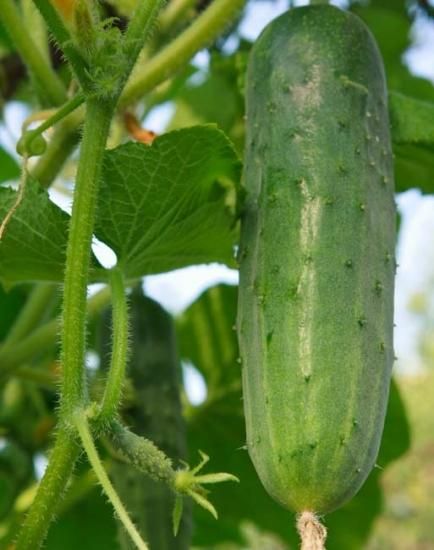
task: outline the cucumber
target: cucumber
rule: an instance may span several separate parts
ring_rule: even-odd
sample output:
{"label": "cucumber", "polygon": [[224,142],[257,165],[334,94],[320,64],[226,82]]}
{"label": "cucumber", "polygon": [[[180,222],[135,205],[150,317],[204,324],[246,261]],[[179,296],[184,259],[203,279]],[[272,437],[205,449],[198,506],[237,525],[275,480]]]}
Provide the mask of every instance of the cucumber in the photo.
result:
{"label": "cucumber", "polygon": [[329,513],[347,501],[358,491],[375,464],[384,423],[393,359],[393,317],[395,225],[394,186],[385,79],[381,57],[369,30],[356,16],[327,5],[290,9],[267,26],[253,47],[249,62],[246,87],[247,130],[243,183],[246,195],[241,224],[238,330],[243,376],[243,389],[248,451],[259,476],[268,493],[282,505],[297,512]]}

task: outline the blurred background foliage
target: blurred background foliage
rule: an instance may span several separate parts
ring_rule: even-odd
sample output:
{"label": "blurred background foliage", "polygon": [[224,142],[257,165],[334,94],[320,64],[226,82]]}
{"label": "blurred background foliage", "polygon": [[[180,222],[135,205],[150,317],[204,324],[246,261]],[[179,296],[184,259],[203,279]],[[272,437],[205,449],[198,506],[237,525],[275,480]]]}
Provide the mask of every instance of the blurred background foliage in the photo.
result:
{"label": "blurred background foliage", "polygon": [[[219,285],[206,290],[184,311],[173,318],[136,288],[131,295],[133,352],[124,400],[124,418],[135,431],[152,437],[174,458],[196,463],[198,448],[210,455],[212,471],[228,471],[240,477],[241,484],[217,486],[211,493],[220,517],[217,522],[200,509],[187,507],[183,532],[192,534],[194,548],[224,550],[281,550],[298,547],[292,517],[269,498],[258,480],[246,452],[239,363],[234,327],[236,312],[236,286]],[[434,550],[434,422],[431,408],[434,384],[434,280],[412,298],[409,307],[421,324],[419,348],[423,369],[394,378],[383,441],[377,465],[359,494],[346,506],[325,519],[329,532],[328,549]],[[58,349],[51,345],[9,377],[0,380],[0,548],[7,548],[34,496],[36,484],[45,465],[55,423]],[[208,48],[204,63],[193,63],[144,99],[135,112],[138,121],[145,124],[165,106],[168,130],[209,122],[216,123],[230,136],[242,157],[244,134],[244,73],[251,42],[240,31],[244,21],[242,13],[239,20]],[[371,29],[383,55],[390,90],[422,102],[426,109],[434,108],[434,87],[431,81],[412,74],[404,57],[413,44],[415,24],[422,22],[434,29],[434,6],[427,0],[371,0],[339,3],[357,13]],[[46,547],[50,550],[128,548],[128,543],[120,534],[112,513],[83,457],[63,503],[59,519],[51,529]],[[150,533],[148,506],[161,506],[166,523],[170,521],[171,496],[113,458],[109,445],[100,445],[108,469],[138,524]],[[403,141],[394,145],[397,192],[417,188],[428,195],[434,193],[434,142],[429,136],[423,140]],[[26,70],[0,25],[0,118],[11,101],[21,101],[29,110],[35,108]],[[93,390],[97,395],[107,359],[109,312],[93,320],[89,329],[89,374]],[[22,285],[0,290],[0,338],[5,338],[30,294],[32,285]],[[0,144],[0,183],[17,179],[20,169],[13,154]],[[112,0],[102,3],[102,9],[122,22],[134,6],[134,0]],[[74,157],[65,167],[54,188],[67,197],[75,167]],[[193,371],[206,389],[200,402],[193,398],[191,389],[181,375]],[[35,327],[43,326],[58,313],[58,294],[54,288],[51,300]],[[209,1],[196,0],[185,21],[172,31],[177,34]],[[53,47],[47,53],[66,81],[69,77],[58,52]],[[181,538],[155,542],[155,550],[186,547]],[[130,138],[121,121],[111,135],[112,145]],[[176,443],[173,432],[182,405],[184,420],[175,432],[186,436]],[[157,30],[154,39],[156,48],[169,38]],[[254,10],[265,1],[249,0],[246,10]],[[34,28],[34,32],[43,40],[44,28]],[[142,495],[153,495],[147,504]],[[147,354],[159,360],[147,361]]]}

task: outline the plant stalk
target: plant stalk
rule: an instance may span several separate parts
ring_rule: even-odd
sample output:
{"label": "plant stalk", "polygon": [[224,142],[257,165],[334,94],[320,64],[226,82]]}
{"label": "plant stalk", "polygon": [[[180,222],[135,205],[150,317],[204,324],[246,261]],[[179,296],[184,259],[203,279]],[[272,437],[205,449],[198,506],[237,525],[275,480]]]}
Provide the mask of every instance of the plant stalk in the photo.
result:
{"label": "plant stalk", "polygon": [[95,208],[104,151],[114,107],[113,103],[107,103],[90,99],[87,104],[86,118],[76,181],[67,248],[63,298],[62,337],[61,359],[62,363],[62,382],[61,413],[63,418],[70,418],[75,410],[85,406],[86,396],[84,373],[86,318],[86,295]]}
{"label": "plant stalk", "polygon": [[111,269],[110,278],[112,297],[112,305],[113,311],[112,318],[113,327],[112,352],[111,363],[100,412],[98,419],[102,424],[109,422],[116,414],[120,400],[127,362],[128,354],[128,307],[127,300],[122,272],[117,268]]}
{"label": "plant stalk", "polygon": [[68,430],[62,429],[58,432],[55,444],[51,453],[49,464],[40,484],[34,501],[24,521],[15,544],[15,550],[37,550],[41,545],[47,534],[50,523],[62,499],[66,485],[65,480],[69,480],[81,448]]}
{"label": "plant stalk", "polygon": [[103,489],[113,506],[114,510],[130,536],[131,539],[139,550],[148,550],[148,546],[143,540],[131,520],[112,484],[102,464],[93,440],[89,425],[84,414],[76,415],[75,423],[83,445],[91,465]]}

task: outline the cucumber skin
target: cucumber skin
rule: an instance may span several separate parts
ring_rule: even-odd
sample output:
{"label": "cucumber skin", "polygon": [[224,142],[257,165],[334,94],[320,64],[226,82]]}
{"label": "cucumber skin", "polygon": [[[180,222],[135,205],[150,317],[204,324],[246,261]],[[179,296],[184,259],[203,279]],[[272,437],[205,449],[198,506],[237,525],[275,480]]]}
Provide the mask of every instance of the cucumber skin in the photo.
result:
{"label": "cucumber skin", "polygon": [[369,31],[356,16],[329,6],[311,6],[289,10],[266,27],[253,48],[248,66],[246,95],[247,129],[243,183],[247,194],[241,225],[238,331],[243,374],[243,389],[248,451],[263,484],[273,498],[290,510],[329,513],[343,504],[359,490],[375,463],[383,429],[393,361],[393,320],[395,216],[392,161],[385,80],[381,57]]}

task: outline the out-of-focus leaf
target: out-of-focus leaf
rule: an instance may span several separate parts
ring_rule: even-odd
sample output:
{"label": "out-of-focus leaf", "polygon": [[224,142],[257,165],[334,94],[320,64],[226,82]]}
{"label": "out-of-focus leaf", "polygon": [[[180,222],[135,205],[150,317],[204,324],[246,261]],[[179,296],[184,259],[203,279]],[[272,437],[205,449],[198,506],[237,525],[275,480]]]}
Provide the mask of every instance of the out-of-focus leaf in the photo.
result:
{"label": "out-of-focus leaf", "polygon": [[235,239],[235,192],[240,173],[240,163],[231,143],[222,132],[212,125],[205,125],[168,133],[156,139],[150,147],[140,143],[128,143],[106,153],[103,174],[103,184],[99,194],[99,203],[95,231],[96,235],[116,252],[119,264],[127,277],[137,277],[147,274],[164,272],[189,265],[216,261],[233,265],[233,246]]}
{"label": "out-of-focus leaf", "polygon": [[415,144],[434,145],[434,102],[423,101],[395,92],[389,92],[389,108],[392,133],[394,143],[407,144],[411,143]]}
{"label": "out-of-focus leaf", "polygon": [[397,191],[403,191],[412,187],[418,187],[428,193],[434,193],[434,102],[424,101],[395,92],[389,92],[389,109],[395,158],[395,177]]}
{"label": "out-of-focus leaf", "polygon": [[[219,514],[219,521],[214,523],[199,508],[194,510],[196,522],[195,544],[208,546],[225,541],[241,541],[240,524],[246,520],[254,523],[263,530],[275,533],[295,548],[298,544],[294,516],[273,501],[262,486],[245,449],[245,433],[241,390],[240,369],[236,362],[237,352],[236,336],[233,327],[236,308],[236,287],[221,285],[205,291],[177,322],[182,357],[191,361],[204,374],[208,387],[208,397],[204,404],[192,410],[189,419],[189,439],[192,448],[199,448],[209,454],[213,470],[226,470],[240,479],[240,485],[213,487],[213,502]],[[379,480],[381,471],[376,467],[359,493],[343,508],[325,518],[325,522],[329,529],[328,549],[333,550],[362,549],[374,520],[381,510],[382,496]],[[381,451],[378,461],[381,467],[402,454],[408,447],[408,425],[399,395],[393,383]],[[216,335],[222,334],[221,341]],[[228,337],[233,343],[228,344]],[[232,350],[225,354],[225,349]]]}
{"label": "out-of-focus leaf", "polygon": [[229,135],[239,151],[243,150],[244,126],[243,122],[244,108],[244,102],[242,90],[242,80],[245,70],[245,64],[249,43],[243,42],[239,49],[234,55],[224,56],[216,52],[212,53],[209,71],[205,74],[205,79],[199,84],[192,82],[187,82],[176,97],[176,110],[169,127],[173,129],[204,123],[215,123]]}
{"label": "out-of-focus leaf", "polygon": [[14,159],[0,146],[0,183],[5,181],[14,180],[18,178],[20,174],[20,169],[18,165]]}
{"label": "out-of-focus leaf", "polygon": [[27,291],[23,287],[19,287],[5,291],[0,283],[0,309],[1,313],[0,318],[0,342],[4,339],[13,323],[19,311],[26,301]]}
{"label": "out-of-focus leaf", "polygon": [[365,6],[355,5],[353,9],[364,21],[372,32],[377,42],[384,61],[388,85],[389,88],[421,99],[434,100],[434,88],[428,80],[419,77],[413,76],[403,62],[403,56],[410,44],[410,30],[412,21],[403,2],[371,2]]}
{"label": "out-of-focus leaf", "polygon": [[411,441],[410,426],[406,413],[404,404],[396,383],[392,378],[392,382],[390,390],[388,408],[381,445],[377,461],[377,465],[381,468],[383,468],[393,461],[397,459],[409,450]]}
{"label": "out-of-focus leaf", "polygon": [[15,498],[20,490],[21,490],[32,474],[32,463],[29,455],[18,445],[12,441],[6,441],[0,451],[0,518],[4,518],[11,508]]}
{"label": "out-of-focus leaf", "polygon": [[201,298],[192,304],[188,310],[177,319],[177,326],[179,346],[181,358],[191,361],[202,373],[206,380],[208,388],[208,394],[222,387],[228,389],[234,382],[239,389],[240,379],[240,369],[237,363],[238,353],[238,347],[235,334],[236,308],[236,299],[237,287],[221,285],[212,288],[203,294]]}
{"label": "out-of-focus leaf", "polygon": [[12,50],[14,49],[14,46],[10,38],[3,25],[0,22],[0,45],[1,49]]}
{"label": "out-of-focus leaf", "polygon": [[396,383],[392,380],[386,419],[381,445],[376,467],[372,471],[364,485],[357,495],[340,510],[326,517],[326,522],[328,529],[328,549],[333,550],[341,550],[362,548],[369,535],[371,527],[377,515],[381,514],[383,502],[383,496],[380,482],[381,472],[387,465],[401,456],[410,448],[410,429],[402,400]]}
{"label": "out-of-focus leaf", "polygon": [[48,550],[94,550],[98,549],[111,550],[119,550],[116,525],[112,507],[100,490],[97,486],[91,493],[87,493],[84,498],[79,500],[74,506],[63,514],[51,527],[44,548]]}

